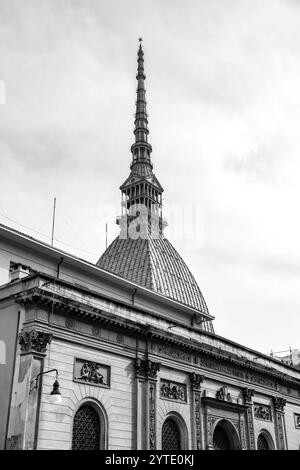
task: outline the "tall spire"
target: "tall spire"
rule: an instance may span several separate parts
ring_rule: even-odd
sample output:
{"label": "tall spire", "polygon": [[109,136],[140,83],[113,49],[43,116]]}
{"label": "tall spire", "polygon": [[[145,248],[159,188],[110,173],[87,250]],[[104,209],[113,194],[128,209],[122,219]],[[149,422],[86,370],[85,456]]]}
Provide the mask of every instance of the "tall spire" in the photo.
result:
{"label": "tall spire", "polygon": [[120,224],[122,235],[127,236],[129,224],[143,213],[143,225],[145,232],[154,234],[155,230],[160,235],[167,223],[162,219],[162,197],[163,189],[153,171],[153,165],[151,159],[152,148],[148,141],[148,122],[145,86],[144,53],[142,46],[142,40],[140,37],[137,58],[138,65],[136,79],[137,79],[136,102],[136,108],[134,124],[134,131],[135,140],[131,147],[132,159],[130,167],[131,171],[129,176],[120,188],[122,193],[122,210],[121,215],[116,222]]}
{"label": "tall spire", "polygon": [[167,224],[162,215],[162,199],[163,189],[154,173],[150,156],[153,149],[148,142],[148,120],[146,107],[145,88],[144,53],[141,38],[139,42],[138,54],[136,110],[134,124],[134,131],[135,141],[131,147],[132,161],[128,177],[120,187],[121,193],[121,213],[116,222],[120,227],[120,232],[118,236],[106,250],[99,260],[97,266],[144,287],[176,301],[197,311],[194,315],[195,324],[203,325],[203,329],[214,332],[210,315],[201,292],[195,280],[180,256],[164,235],[163,231]]}
{"label": "tall spire", "polygon": [[150,165],[152,170],[151,156],[152,148],[148,141],[148,136],[149,132],[148,127],[147,105],[145,96],[146,92],[145,87],[145,82],[146,76],[144,70],[144,52],[142,46],[142,38],[139,38],[138,58],[137,59],[138,65],[136,78],[138,82],[137,87],[136,111],[135,116],[134,127],[135,143],[132,145],[131,150],[133,157],[131,168],[136,163],[142,163]]}

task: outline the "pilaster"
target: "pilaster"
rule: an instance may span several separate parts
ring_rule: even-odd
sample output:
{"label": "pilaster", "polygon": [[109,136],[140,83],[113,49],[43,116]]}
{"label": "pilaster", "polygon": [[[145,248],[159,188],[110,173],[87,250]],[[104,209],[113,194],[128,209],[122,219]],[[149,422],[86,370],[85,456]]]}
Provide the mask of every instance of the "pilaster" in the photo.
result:
{"label": "pilaster", "polygon": [[204,380],[204,376],[194,373],[189,374],[190,379],[192,395],[191,405],[191,419],[192,425],[193,443],[193,447],[196,451],[202,449],[202,434],[201,429],[202,425],[201,402],[201,385]]}
{"label": "pilaster", "polygon": [[277,445],[277,449],[280,450],[284,450],[288,447],[286,445],[285,426],[284,415],[285,415],[284,410],[286,404],[286,400],[280,397],[273,396],[273,402],[275,414],[275,425]]}
{"label": "pilaster", "polygon": [[255,445],[254,428],[252,399],[255,393],[254,389],[244,388],[243,387],[242,393],[243,391],[244,402],[246,406],[246,414],[247,428],[248,448],[251,450],[255,450]]}
{"label": "pilaster", "polygon": [[135,364],[137,387],[137,449],[150,450],[155,450],[157,446],[156,439],[157,434],[156,425],[157,377],[157,373],[160,369],[160,363],[154,362],[150,360],[136,359]]}
{"label": "pilaster", "polygon": [[47,350],[47,346],[51,341],[52,335],[47,332],[36,330],[22,331],[18,335],[19,349],[17,358],[18,368],[14,380],[10,417],[8,429],[6,449],[17,450],[23,449],[30,450],[36,448],[37,441],[38,419],[41,390],[41,386],[34,390],[30,390],[30,385],[32,381],[37,375],[43,371],[44,363],[44,359]]}

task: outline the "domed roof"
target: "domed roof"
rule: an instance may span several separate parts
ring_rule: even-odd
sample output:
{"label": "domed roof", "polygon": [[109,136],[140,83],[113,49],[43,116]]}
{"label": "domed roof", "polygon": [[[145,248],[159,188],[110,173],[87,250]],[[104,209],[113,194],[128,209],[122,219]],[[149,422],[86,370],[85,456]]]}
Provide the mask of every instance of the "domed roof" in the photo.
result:
{"label": "domed roof", "polygon": [[[151,290],[199,311],[205,314],[209,314],[208,309],[203,296],[198,285],[190,271],[181,257],[169,241],[161,234],[158,238],[154,238],[149,235],[146,239],[132,239],[130,238],[122,239],[118,236],[106,250],[97,263],[97,266],[120,276]],[[203,329],[213,332],[213,327],[211,321],[203,323]]]}

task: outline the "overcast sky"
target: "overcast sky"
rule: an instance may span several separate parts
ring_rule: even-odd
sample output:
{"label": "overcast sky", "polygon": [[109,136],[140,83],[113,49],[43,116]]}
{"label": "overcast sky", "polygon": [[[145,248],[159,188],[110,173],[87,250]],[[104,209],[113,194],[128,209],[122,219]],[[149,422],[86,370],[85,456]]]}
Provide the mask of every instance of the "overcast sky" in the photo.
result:
{"label": "overcast sky", "polygon": [[119,233],[114,221],[119,212],[119,186],[129,174],[134,113],[137,40],[140,35],[144,40],[147,95],[150,133],[155,171],[165,190],[165,207],[200,208],[203,229],[198,244],[178,237],[174,228],[180,226],[182,219],[174,220],[166,233],[197,279],[215,322],[216,333],[263,352],[277,351],[300,347],[300,256],[299,251],[300,229],[299,212],[300,184],[300,3],[296,0],[72,0],[0,0],[0,78],[6,85],[6,104],[0,106],[0,222],[50,242],[52,198],[57,196],[56,246],[95,262],[105,249],[105,221],[109,224],[109,242]]}

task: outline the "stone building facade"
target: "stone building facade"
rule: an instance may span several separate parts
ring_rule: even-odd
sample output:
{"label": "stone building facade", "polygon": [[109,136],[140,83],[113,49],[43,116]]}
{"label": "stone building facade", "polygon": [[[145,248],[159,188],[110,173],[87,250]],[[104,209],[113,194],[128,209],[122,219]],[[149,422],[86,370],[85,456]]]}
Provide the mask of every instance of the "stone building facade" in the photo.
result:
{"label": "stone building facade", "polygon": [[[279,360],[267,356],[219,336],[214,332],[213,320],[198,285],[182,259],[162,232],[166,223],[162,216],[162,187],[154,174],[149,143],[144,82],[145,78],[143,52],[141,44],[138,53],[138,80],[135,128],[135,142],[131,148],[133,157],[129,176],[122,186],[122,214],[118,220],[121,232],[95,265],[5,226],[0,226],[0,371],[0,448],[13,449],[111,449],[115,450],[146,449],[154,450],[215,449],[300,449],[300,371]],[[136,238],[129,236],[133,222],[137,232],[145,236]],[[146,207],[146,215],[140,219],[141,208]]]}

